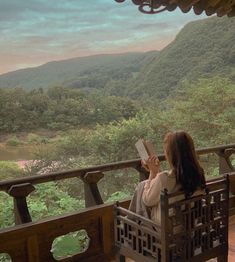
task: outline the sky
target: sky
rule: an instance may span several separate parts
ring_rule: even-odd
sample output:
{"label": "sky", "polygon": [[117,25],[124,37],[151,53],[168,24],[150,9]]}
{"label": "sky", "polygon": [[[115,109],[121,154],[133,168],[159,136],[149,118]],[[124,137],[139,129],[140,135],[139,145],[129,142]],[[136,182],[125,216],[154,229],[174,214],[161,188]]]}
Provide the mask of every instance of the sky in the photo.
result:
{"label": "sky", "polygon": [[97,54],[118,53],[155,50],[160,50],[172,41],[181,28],[190,21],[205,18],[205,15],[197,16],[192,12],[185,14],[178,10],[171,12],[166,11],[155,15],[147,15],[139,12],[137,6],[133,4],[131,0],[127,0],[123,3],[118,3],[113,0],[0,0],[0,74],[23,68],[38,66],[47,62]]}

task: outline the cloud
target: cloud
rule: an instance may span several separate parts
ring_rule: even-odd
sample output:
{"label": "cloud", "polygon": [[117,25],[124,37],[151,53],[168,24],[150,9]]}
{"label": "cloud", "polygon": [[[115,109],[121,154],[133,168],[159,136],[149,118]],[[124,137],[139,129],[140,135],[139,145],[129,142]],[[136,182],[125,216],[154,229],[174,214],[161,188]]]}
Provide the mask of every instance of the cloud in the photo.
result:
{"label": "cloud", "polygon": [[2,73],[13,70],[22,66],[38,65],[53,60],[100,53],[121,52],[125,49],[129,51],[143,50],[158,49],[162,48],[172,40],[180,29],[189,21],[200,18],[191,13],[184,14],[179,11],[169,12],[153,15],[146,15],[139,12],[136,6],[129,1],[119,4],[112,0],[29,0],[25,1],[13,0],[8,1],[4,0],[0,0],[0,31],[1,35],[0,42],[0,73]]}

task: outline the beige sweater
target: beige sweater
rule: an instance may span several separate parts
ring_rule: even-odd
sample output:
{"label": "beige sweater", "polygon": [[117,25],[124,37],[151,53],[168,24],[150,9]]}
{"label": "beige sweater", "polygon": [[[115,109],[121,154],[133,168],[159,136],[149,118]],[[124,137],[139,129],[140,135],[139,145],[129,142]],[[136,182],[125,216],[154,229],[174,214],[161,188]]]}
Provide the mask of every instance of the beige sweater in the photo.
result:
{"label": "beige sweater", "polygon": [[151,219],[158,224],[160,224],[161,220],[160,196],[161,191],[165,189],[166,188],[170,194],[171,193],[180,190],[180,185],[177,184],[175,175],[170,172],[166,171],[163,172],[159,173],[158,173],[156,177],[154,179],[150,180],[146,180],[142,196],[142,199],[144,203],[147,207],[151,207]]}

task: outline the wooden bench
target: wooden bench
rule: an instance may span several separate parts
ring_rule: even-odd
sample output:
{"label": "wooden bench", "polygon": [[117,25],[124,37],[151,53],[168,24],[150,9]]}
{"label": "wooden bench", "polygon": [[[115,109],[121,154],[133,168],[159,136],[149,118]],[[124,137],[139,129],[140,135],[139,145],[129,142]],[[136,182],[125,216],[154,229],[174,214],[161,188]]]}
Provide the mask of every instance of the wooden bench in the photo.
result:
{"label": "wooden bench", "polygon": [[[157,261],[161,262],[186,261],[194,261],[201,262],[217,257],[218,262],[228,261],[228,218],[229,196],[229,178],[226,176],[207,183],[206,193],[186,199],[181,192],[172,194],[168,194],[166,190],[161,193],[160,206],[161,204],[161,225],[157,225],[152,221],[121,207],[117,204],[114,208],[115,212],[115,243],[116,261],[123,262],[127,256],[137,262],[146,262]],[[175,201],[176,197],[179,200]]]}

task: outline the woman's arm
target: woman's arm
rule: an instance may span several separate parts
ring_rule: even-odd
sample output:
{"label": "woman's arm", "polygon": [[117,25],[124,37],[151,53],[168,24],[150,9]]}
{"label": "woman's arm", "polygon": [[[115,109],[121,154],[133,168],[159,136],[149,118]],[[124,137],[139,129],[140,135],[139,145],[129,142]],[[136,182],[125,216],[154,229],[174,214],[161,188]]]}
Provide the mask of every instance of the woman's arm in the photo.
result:
{"label": "woman's arm", "polygon": [[149,207],[155,206],[159,203],[160,199],[160,195],[162,187],[162,183],[160,177],[162,175],[157,175],[156,177],[150,180],[150,179],[146,181],[142,197],[142,199],[145,205]]}
{"label": "woman's arm", "polygon": [[162,186],[162,184],[158,174],[159,174],[160,168],[160,163],[159,159],[155,156],[151,156],[153,157],[149,157],[149,159],[145,161],[144,165],[148,168],[150,172],[149,179],[146,181],[142,197],[143,201],[146,206],[152,206],[157,205],[160,199],[160,194]]}

